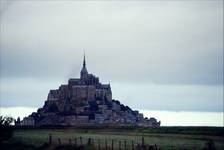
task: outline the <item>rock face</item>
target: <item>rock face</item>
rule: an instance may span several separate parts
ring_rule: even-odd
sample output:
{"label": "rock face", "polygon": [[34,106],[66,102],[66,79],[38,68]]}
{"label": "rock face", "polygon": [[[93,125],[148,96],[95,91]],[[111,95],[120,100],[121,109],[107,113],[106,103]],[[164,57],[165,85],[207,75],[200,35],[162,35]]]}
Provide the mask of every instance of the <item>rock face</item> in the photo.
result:
{"label": "rock face", "polygon": [[22,125],[32,125],[38,126],[45,125],[80,126],[136,126],[147,127],[149,126],[156,127],[160,126],[160,122],[159,122],[154,118],[144,118],[142,114],[137,111],[134,111],[130,108],[122,104],[117,100],[112,99],[112,93],[111,89],[110,84],[103,84],[99,82],[99,78],[91,74],[89,74],[86,68],[85,55],[84,57],[83,66],[80,74],[80,78],[73,78],[68,80],[68,84],[62,85],[57,89],[50,91],[43,107],[38,109],[38,111],[33,113],[29,116],[24,118],[19,124]]}

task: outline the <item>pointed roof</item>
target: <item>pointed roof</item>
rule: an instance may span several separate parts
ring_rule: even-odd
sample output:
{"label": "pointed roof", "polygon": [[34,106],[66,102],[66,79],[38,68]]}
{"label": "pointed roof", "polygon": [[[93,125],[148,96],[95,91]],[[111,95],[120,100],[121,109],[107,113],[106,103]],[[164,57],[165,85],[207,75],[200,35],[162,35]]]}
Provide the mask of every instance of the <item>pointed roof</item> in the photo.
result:
{"label": "pointed roof", "polygon": [[83,62],[83,67],[86,67],[85,55],[85,51],[84,53],[84,57]]}
{"label": "pointed roof", "polygon": [[81,74],[88,74],[88,72],[86,68],[86,63],[85,56],[85,52],[84,52],[83,65],[81,72]]}

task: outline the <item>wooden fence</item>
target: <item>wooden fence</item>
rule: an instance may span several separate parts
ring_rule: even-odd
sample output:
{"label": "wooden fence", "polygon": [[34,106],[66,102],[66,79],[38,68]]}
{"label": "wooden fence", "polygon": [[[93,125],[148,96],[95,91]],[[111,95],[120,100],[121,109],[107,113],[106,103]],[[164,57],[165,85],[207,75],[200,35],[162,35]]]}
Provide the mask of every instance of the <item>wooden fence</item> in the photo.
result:
{"label": "wooden fence", "polygon": [[99,150],[140,150],[145,149],[156,150],[158,149],[156,143],[155,145],[151,145],[145,144],[145,142],[144,137],[140,137],[142,138],[137,140],[119,139],[102,139],[86,137],[65,138],[55,137],[53,137],[50,133],[49,138],[49,144],[57,144],[59,145],[64,144],[68,144],[77,146],[84,145],[92,145]]}

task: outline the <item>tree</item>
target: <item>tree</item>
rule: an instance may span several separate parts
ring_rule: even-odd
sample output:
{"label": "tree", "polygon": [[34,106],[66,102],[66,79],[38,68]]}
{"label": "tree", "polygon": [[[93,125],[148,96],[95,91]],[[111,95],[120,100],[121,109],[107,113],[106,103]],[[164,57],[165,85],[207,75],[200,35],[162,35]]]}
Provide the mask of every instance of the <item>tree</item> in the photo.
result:
{"label": "tree", "polygon": [[5,140],[7,140],[11,138],[13,133],[13,127],[10,125],[13,123],[14,119],[12,117],[4,116],[6,117],[0,116],[0,134],[1,132],[0,137],[0,143]]}
{"label": "tree", "polygon": [[1,116],[0,117],[0,125],[3,126],[9,126],[13,123],[14,119],[14,118],[6,116],[5,117]]}

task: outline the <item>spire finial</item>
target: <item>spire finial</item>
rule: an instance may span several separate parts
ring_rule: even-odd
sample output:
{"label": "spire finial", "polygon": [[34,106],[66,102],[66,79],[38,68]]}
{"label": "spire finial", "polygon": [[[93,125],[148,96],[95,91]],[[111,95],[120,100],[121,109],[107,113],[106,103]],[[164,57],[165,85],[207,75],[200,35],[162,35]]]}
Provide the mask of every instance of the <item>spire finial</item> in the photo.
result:
{"label": "spire finial", "polygon": [[86,67],[85,54],[85,50],[84,52],[84,56],[83,63],[83,67]]}

